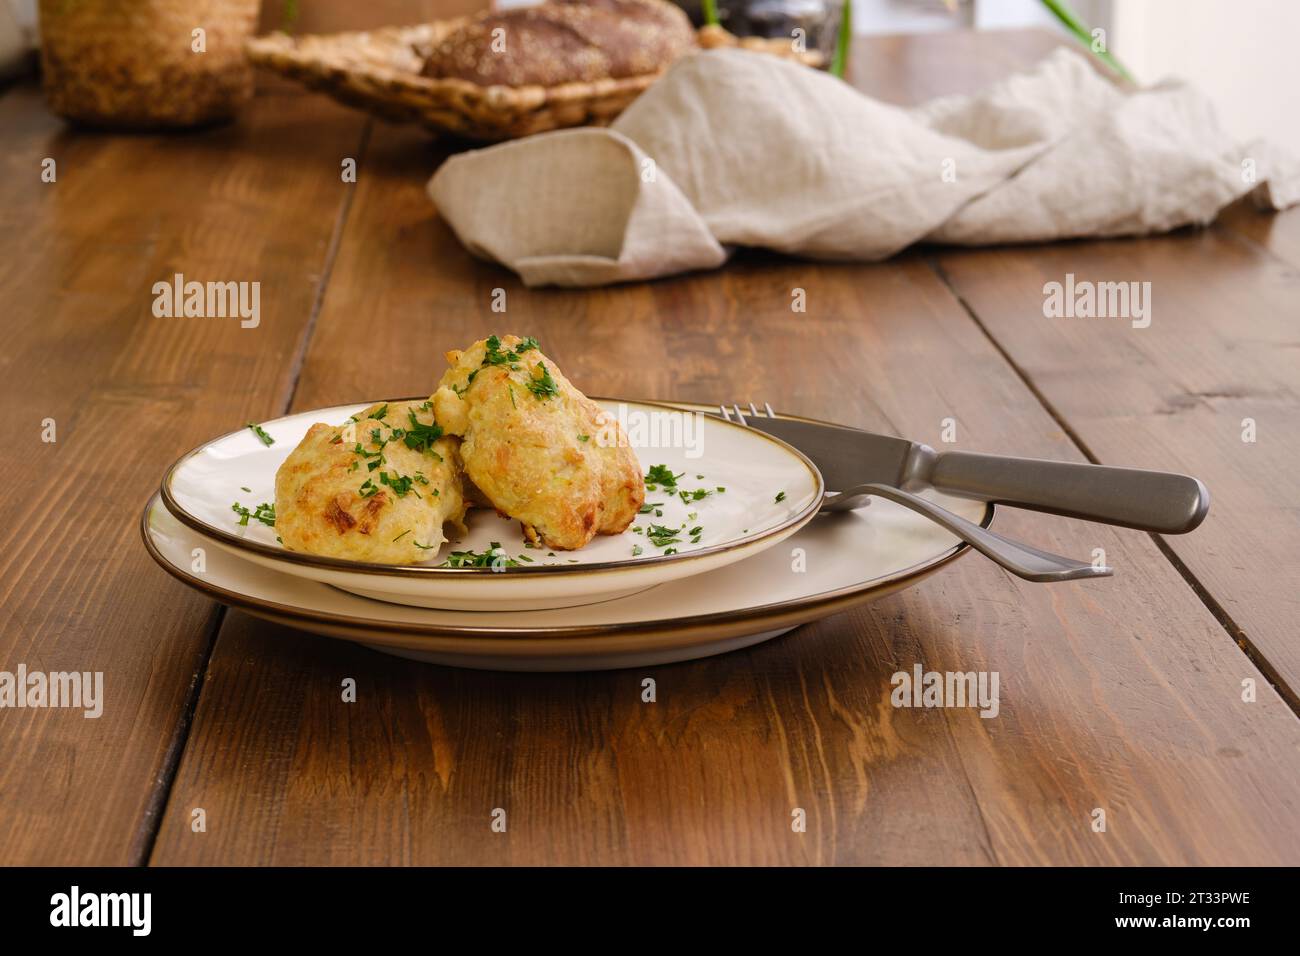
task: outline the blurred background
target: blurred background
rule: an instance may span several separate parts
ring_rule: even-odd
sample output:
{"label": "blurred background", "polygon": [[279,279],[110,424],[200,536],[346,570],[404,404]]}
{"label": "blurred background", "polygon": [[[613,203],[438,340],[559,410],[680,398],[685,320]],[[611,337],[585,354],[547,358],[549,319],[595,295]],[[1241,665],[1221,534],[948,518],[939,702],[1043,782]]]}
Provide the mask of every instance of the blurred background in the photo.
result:
{"label": "blurred background", "polygon": [[[1242,139],[1265,135],[1300,155],[1300,124],[1293,122],[1292,91],[1300,85],[1300,60],[1291,49],[1300,30],[1300,1],[1287,0],[1074,0],[1068,6],[1088,28],[1103,30],[1106,44],[1142,85],[1175,75],[1191,81],[1215,102],[1227,131]],[[984,30],[1038,27],[1067,32],[1044,0],[852,0],[851,23],[854,34],[895,34],[969,29]],[[287,26],[297,33],[342,31],[447,18],[486,9],[527,6],[532,0],[374,0],[349,4],[321,4],[306,0],[263,0],[257,32],[267,32]],[[840,0],[715,0],[720,20],[734,32],[785,32],[790,22],[814,22],[839,16]],[[35,66],[30,51],[38,41],[38,0],[0,0],[0,74],[9,78]],[[680,4],[698,20],[702,17],[700,0],[686,0]],[[55,0],[62,3],[143,3],[147,0]]]}

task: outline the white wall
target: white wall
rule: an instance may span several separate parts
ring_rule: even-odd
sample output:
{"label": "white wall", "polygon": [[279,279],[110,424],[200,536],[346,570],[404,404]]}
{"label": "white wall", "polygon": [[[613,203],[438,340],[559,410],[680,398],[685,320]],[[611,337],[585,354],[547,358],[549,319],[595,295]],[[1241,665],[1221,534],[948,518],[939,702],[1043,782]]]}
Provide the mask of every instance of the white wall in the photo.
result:
{"label": "white wall", "polygon": [[1290,0],[1114,0],[1109,38],[1111,49],[1144,85],[1168,76],[1179,76],[1191,82],[1213,99],[1223,127],[1240,138],[1265,137],[1300,155],[1300,2]]}

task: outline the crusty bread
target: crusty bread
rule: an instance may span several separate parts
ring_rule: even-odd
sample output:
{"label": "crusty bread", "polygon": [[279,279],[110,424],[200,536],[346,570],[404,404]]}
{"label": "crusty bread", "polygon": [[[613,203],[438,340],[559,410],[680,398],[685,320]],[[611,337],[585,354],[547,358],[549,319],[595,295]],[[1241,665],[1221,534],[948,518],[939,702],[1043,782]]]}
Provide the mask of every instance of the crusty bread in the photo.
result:
{"label": "crusty bread", "polygon": [[538,6],[480,15],[435,45],[426,62],[423,75],[438,78],[459,78],[483,85],[525,86],[534,85],[552,86],[564,83],[642,75],[658,72],[695,45],[695,34],[683,10],[665,0],[551,0]]}

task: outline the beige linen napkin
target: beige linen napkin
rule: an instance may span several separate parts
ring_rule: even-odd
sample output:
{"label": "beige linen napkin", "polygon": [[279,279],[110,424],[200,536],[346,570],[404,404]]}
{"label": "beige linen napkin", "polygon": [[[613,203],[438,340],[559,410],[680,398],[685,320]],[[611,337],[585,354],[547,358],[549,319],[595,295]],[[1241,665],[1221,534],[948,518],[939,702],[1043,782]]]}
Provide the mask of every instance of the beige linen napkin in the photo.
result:
{"label": "beige linen napkin", "polygon": [[1269,208],[1284,208],[1300,199],[1300,164],[1262,144],[1238,145],[1221,131],[1205,98],[1183,84],[1164,84],[1136,93],[1123,93],[1099,75],[1081,55],[1062,48],[1034,67],[973,96],[942,98],[911,111],[873,100],[825,73],[758,53],[723,49],[683,58],[606,129],[560,130],[449,158],[427,185],[430,196],[468,250],[516,270],[527,285],[592,286],[719,266],[731,245],[757,246],[808,257],[863,260],[883,259],[918,241],[979,244],[1148,233],[1211,220],[1224,205],[1247,193]]}

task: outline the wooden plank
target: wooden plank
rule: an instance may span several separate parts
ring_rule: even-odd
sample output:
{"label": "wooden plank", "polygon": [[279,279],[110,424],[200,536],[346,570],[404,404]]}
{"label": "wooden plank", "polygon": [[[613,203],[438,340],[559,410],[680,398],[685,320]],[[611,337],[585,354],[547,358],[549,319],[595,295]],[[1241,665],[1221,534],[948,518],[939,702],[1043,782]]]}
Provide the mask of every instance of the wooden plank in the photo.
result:
{"label": "wooden plank", "polygon": [[[73,132],[46,112],[35,89],[23,86],[0,98],[0,137],[5,143],[0,181],[0,293],[5,329],[0,358],[0,394],[7,412],[0,424],[0,670],[103,671],[104,715],[90,720],[71,710],[0,709],[0,859],[11,864],[128,864],[145,859],[184,729],[188,701],[210,647],[218,614],[213,604],[186,591],[153,566],[138,541],[139,512],[172,459],[209,435],[282,410],[330,236],[344,198],[337,156],[356,149],[363,121],[321,101],[276,96],[257,99],[238,124],[186,135],[121,137]],[[260,281],[260,325],[242,329],[238,318],[155,318],[152,285],[179,272],[198,281]],[[56,160],[57,182],[42,183],[42,159]],[[42,441],[43,419],[54,419],[57,442]]]}
{"label": "wooden plank", "polygon": [[1280,214],[1258,209],[1248,200],[1242,200],[1229,207],[1216,221],[1214,228],[1224,233],[1238,236],[1293,268],[1300,268],[1300,216],[1293,210]]}
{"label": "wooden plank", "polygon": [[[1294,705],[1300,685],[1300,649],[1294,640],[1294,624],[1300,608],[1300,538],[1295,506],[1300,497],[1300,345],[1294,269],[1250,243],[1218,229],[1149,239],[944,253],[937,260],[954,287],[998,343],[1100,462],[1188,472],[1205,480],[1213,499],[1210,516],[1196,533],[1164,539],[1207,593],[1207,599]],[[1044,318],[1044,284],[1064,281],[1068,273],[1078,282],[1150,282],[1151,326],[1138,329],[1126,318]],[[1278,218],[1300,224],[1300,212],[1287,212]]]}
{"label": "wooden plank", "polygon": [[[1293,791],[1300,734],[1295,717],[1262,680],[1258,703],[1242,704],[1240,680],[1260,677],[1147,536],[1009,512],[998,520],[1005,530],[1070,555],[1104,547],[1120,578],[1086,585],[1035,586],[1012,579],[979,558],[966,559],[917,589],[807,627],[762,647],[696,663],[602,675],[518,675],[463,672],[413,664],[231,614],[223,627],[152,862],[193,863],[1247,863],[1300,861]],[[720,272],[594,291],[527,290],[501,269],[470,259],[425,203],[422,188],[432,162],[419,134],[377,129],[294,403],[299,408],[426,390],[437,376],[442,348],[505,328],[538,335],[574,380],[593,392],[710,401],[754,397],[784,408],[939,442],[944,417],[957,418],[960,447],[1075,459],[1079,453],[919,256],[877,266],[832,266],[750,256]],[[1000,717],[986,721],[971,711],[896,710],[889,705],[891,675],[918,662],[933,670],[998,670],[1004,690]],[[659,703],[640,703],[640,680],[656,677]],[[791,289],[807,289],[809,314],[790,313]],[[340,701],[343,678],[358,680],[359,703]],[[490,832],[490,812],[507,809],[509,832]],[[791,833],[792,808],[808,811],[808,833]],[[506,316],[488,309],[496,287],[507,290]],[[191,833],[190,812],[205,808],[208,832]],[[1107,810],[1107,832],[1092,832],[1093,808]]]}

